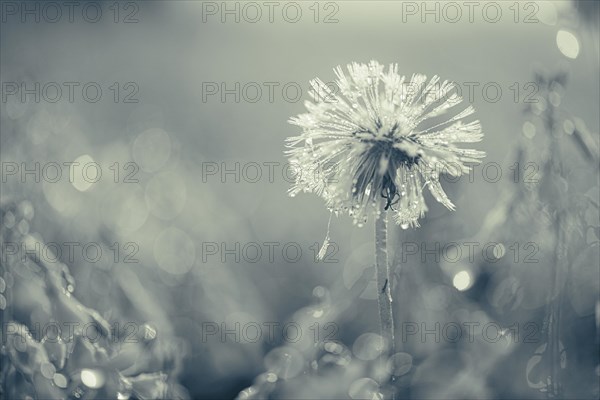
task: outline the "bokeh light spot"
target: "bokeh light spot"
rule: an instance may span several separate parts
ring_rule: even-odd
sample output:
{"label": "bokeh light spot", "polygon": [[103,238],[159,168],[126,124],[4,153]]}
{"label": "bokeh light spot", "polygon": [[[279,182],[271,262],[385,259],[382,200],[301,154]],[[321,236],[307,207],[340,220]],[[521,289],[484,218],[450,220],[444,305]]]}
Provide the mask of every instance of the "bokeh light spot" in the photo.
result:
{"label": "bokeh light spot", "polygon": [[88,369],[83,369],[81,372],[81,380],[83,384],[90,388],[95,389],[102,387],[104,383],[104,376],[100,371]]}
{"label": "bokeh light spot", "polygon": [[468,271],[464,270],[459,272],[455,275],[453,279],[453,283],[454,287],[460,291],[464,291],[471,287],[472,283],[472,279],[470,274]]}
{"label": "bokeh light spot", "polygon": [[535,125],[531,122],[530,121],[526,121],[523,125],[522,129],[523,133],[523,134],[526,138],[531,139],[536,135],[536,129]]}
{"label": "bokeh light spot", "polygon": [[383,353],[387,347],[386,342],[383,337],[377,334],[373,333],[366,333],[359,336],[354,343],[352,349],[357,358],[366,361],[375,359]]}
{"label": "bokeh light spot", "polygon": [[167,272],[174,274],[182,274],[188,272],[194,264],[195,256],[195,248],[194,243],[187,233],[175,227],[170,227],[161,232],[157,237],[154,244],[154,257],[160,268]]}
{"label": "bokeh light spot", "polygon": [[102,211],[104,222],[107,226],[116,232],[121,233],[130,233],[135,231],[141,227],[146,221],[148,216],[148,210],[144,198],[144,193],[140,186],[132,184],[117,186],[117,188],[109,193],[104,201]]}
{"label": "bokeh light spot", "polygon": [[187,196],[187,191],[185,183],[179,174],[169,171],[154,176],[147,184],[145,194],[146,203],[150,212],[157,217],[166,220],[176,217],[182,210],[185,204]]}
{"label": "bokeh light spot", "polygon": [[552,1],[536,1],[537,9],[535,13],[535,17],[541,22],[547,25],[553,26],[556,25],[558,19],[558,15],[556,7]]}
{"label": "bokeh light spot", "polygon": [[94,162],[93,158],[87,154],[83,154],[74,160],[73,164],[71,164],[69,173],[71,183],[78,191],[83,192],[87,190],[95,183],[101,179],[101,173],[100,166]]}
{"label": "bokeh light spot", "polygon": [[569,58],[574,59],[578,57],[580,49],[579,42],[575,35],[565,30],[559,30],[556,37],[556,42],[558,47],[562,54]]}
{"label": "bokeh light spot", "polygon": [[506,253],[506,249],[504,245],[501,243],[499,243],[495,245],[493,249],[493,253],[494,257],[498,259],[502,258],[505,254]]}
{"label": "bokeh light spot", "polygon": [[132,151],[134,160],[142,170],[149,172],[155,172],[165,165],[169,158],[171,151],[171,142],[168,134],[163,129],[157,128],[153,128],[145,131],[138,135],[134,142]]}
{"label": "bokeh light spot", "polygon": [[395,376],[400,376],[404,375],[410,371],[412,367],[413,358],[410,354],[402,352],[398,352],[390,357],[388,361],[387,366],[389,373]]}
{"label": "bokeh light spot", "polygon": [[64,375],[56,373],[55,373],[52,380],[53,380],[54,384],[60,388],[66,388],[68,384],[67,379]]}

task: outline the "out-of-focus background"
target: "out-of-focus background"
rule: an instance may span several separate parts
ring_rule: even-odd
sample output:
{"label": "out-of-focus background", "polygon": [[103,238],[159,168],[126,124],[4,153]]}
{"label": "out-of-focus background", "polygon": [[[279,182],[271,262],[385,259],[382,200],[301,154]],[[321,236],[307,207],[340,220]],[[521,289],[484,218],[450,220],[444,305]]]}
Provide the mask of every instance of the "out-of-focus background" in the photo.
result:
{"label": "out-of-focus background", "polygon": [[[0,27],[2,262],[0,284],[3,331],[3,393],[7,396],[58,398],[80,391],[90,399],[114,388],[122,397],[261,398],[379,398],[390,373],[397,377],[394,385],[401,398],[597,398],[599,394],[598,147],[599,117],[598,5],[597,1],[455,2],[336,1],[332,2],[218,2],[180,1],[43,3],[3,1]],[[331,218],[331,245],[324,260],[315,257],[326,235],[329,214],[321,199],[313,195],[287,196],[293,174],[284,154],[284,139],[299,132],[287,119],[303,111],[311,78],[334,82],[334,66],[372,60],[398,64],[401,74],[425,73],[456,81],[484,127],[485,139],[478,147],[488,155],[471,176],[443,183],[458,210],[451,212],[427,198],[430,209],[419,230],[392,229],[390,243],[398,279],[394,287],[398,355],[381,362],[376,296],[373,281],[373,223],[357,228],[347,216]],[[106,342],[81,351],[69,336],[49,345],[45,324],[92,320],[118,327]],[[85,362],[73,361],[82,353],[94,355]],[[23,329],[31,331],[33,339],[23,339]]]}

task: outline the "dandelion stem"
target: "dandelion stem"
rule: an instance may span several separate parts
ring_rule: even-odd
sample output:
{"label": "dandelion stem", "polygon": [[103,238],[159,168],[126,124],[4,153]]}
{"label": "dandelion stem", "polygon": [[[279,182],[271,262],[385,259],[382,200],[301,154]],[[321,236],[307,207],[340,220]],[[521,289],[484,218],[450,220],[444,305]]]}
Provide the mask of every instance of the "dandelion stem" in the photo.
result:
{"label": "dandelion stem", "polygon": [[378,294],[378,301],[381,333],[385,340],[389,342],[390,348],[390,352],[394,354],[394,323],[392,307],[391,282],[391,275],[388,261],[387,244],[387,213],[384,209],[386,202],[382,202],[380,206],[380,214],[376,220],[375,225],[376,257],[377,280]]}

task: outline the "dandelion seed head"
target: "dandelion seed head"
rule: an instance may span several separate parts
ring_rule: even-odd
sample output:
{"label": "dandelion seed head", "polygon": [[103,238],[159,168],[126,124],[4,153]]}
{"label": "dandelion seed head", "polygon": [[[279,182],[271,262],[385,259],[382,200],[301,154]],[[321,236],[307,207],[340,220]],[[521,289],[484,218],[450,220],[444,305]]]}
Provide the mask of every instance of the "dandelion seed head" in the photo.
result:
{"label": "dandelion seed head", "polygon": [[292,197],[301,192],[314,193],[324,198],[329,208],[337,215],[342,212],[352,216],[356,224],[362,225],[369,214],[379,215],[379,204],[383,203],[385,210],[393,213],[396,222],[404,227],[415,227],[428,209],[422,191],[426,186],[435,199],[453,211],[454,206],[440,185],[440,174],[447,173],[455,177],[470,172],[469,163],[477,163],[486,155],[482,151],[460,148],[456,144],[479,142],[483,136],[479,121],[464,122],[475,111],[470,105],[461,111],[451,112],[463,99],[454,91],[455,85],[436,76],[428,81],[425,75],[415,74],[409,79],[399,74],[397,64],[391,64],[387,70],[375,60],[366,64],[356,63],[348,64],[346,73],[341,67],[335,68],[337,92],[319,79],[312,80],[309,93],[313,100],[304,103],[308,112],[291,118],[289,122],[302,128],[302,134],[287,139],[287,153],[294,168],[295,181],[289,192]]}

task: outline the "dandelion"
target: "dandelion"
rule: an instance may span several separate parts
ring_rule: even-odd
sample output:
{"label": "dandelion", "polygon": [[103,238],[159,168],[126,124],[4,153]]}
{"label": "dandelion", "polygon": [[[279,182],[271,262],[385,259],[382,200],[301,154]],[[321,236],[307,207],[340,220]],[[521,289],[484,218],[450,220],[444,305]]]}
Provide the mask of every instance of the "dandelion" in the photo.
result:
{"label": "dandelion", "polygon": [[392,64],[386,73],[382,64],[372,61],[368,64],[354,63],[348,66],[348,77],[340,66],[335,69],[338,92],[319,79],[312,80],[309,94],[316,102],[305,102],[308,112],[289,119],[290,123],[302,127],[301,135],[287,138],[289,160],[295,168],[295,182],[289,193],[293,196],[301,192],[311,192],[322,196],[331,210],[337,213],[343,212],[353,216],[356,223],[363,224],[371,210],[378,216],[381,211],[377,205],[379,199],[384,198],[383,211],[392,210],[396,223],[406,227],[416,227],[427,210],[422,190],[427,187],[436,200],[452,211],[455,207],[440,185],[440,175],[444,173],[457,177],[469,172],[469,163],[476,163],[486,155],[482,151],[459,148],[455,144],[479,142],[483,137],[479,120],[465,123],[464,119],[474,113],[473,107],[469,106],[445,119],[438,118],[447,113],[462,101],[453,83],[434,76],[428,83],[425,75],[415,74],[409,80],[398,74],[398,64]]}
{"label": "dandelion", "polygon": [[[462,100],[453,83],[435,76],[428,81],[425,75],[415,74],[408,80],[398,73],[398,64],[393,64],[384,72],[384,66],[373,60],[367,64],[353,63],[347,66],[348,75],[339,66],[335,70],[336,75],[335,88],[317,78],[311,81],[310,95],[314,101],[305,103],[308,112],[291,118],[289,122],[302,128],[302,134],[287,139],[287,153],[295,170],[295,181],[289,192],[292,197],[304,191],[322,196],[333,214],[348,213],[360,227],[372,213],[376,216],[375,234],[378,299],[382,335],[389,341],[389,351],[394,352],[394,324],[392,308],[392,284],[387,252],[387,212],[393,213],[395,222],[405,229],[418,226],[427,209],[423,194],[425,186],[437,201],[453,211],[454,205],[441,187],[440,176],[445,173],[455,177],[468,173],[472,163],[478,163],[486,154],[479,150],[459,148],[456,144],[480,142],[483,136],[479,121],[464,122],[474,111],[472,105],[455,112]],[[329,231],[326,238],[326,244],[329,240]]]}

